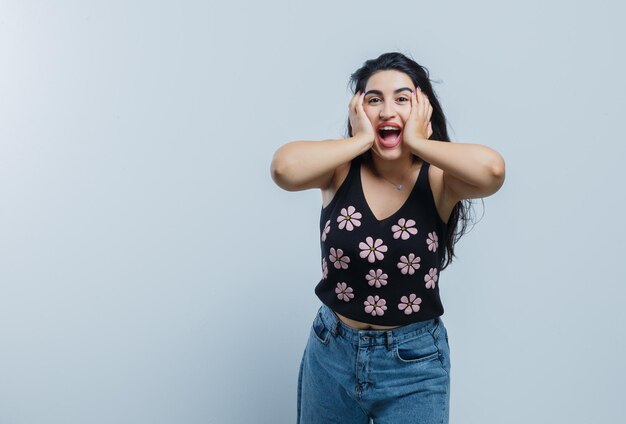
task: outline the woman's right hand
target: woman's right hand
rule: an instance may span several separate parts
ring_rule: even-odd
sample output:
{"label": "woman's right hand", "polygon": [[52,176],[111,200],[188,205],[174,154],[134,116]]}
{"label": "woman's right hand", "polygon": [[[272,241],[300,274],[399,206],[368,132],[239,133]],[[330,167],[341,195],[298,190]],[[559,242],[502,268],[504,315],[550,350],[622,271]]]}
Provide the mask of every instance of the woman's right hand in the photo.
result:
{"label": "woman's right hand", "polygon": [[357,92],[352,98],[349,104],[349,119],[352,130],[352,136],[362,139],[368,142],[368,147],[372,146],[375,140],[376,134],[372,125],[363,108],[364,93]]}

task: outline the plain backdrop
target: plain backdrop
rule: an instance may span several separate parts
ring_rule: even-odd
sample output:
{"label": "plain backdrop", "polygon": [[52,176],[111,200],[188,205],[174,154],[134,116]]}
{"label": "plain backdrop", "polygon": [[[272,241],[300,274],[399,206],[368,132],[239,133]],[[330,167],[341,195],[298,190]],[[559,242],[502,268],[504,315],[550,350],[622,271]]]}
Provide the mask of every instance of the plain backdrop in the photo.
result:
{"label": "plain backdrop", "polygon": [[476,226],[457,244],[458,259],[441,274],[440,285],[451,349],[451,423],[626,423],[623,382],[626,377],[624,232],[624,113],[626,109],[624,4],[618,1],[430,1],[386,3],[370,1],[51,1],[0,1],[0,424],[144,424],[295,423],[297,370],[319,302],[313,290],[320,277],[319,214],[322,200],[319,190],[286,193],[271,181],[269,169],[274,151],[288,141],[342,138],[347,117],[349,75],[369,59],[391,50],[405,53],[427,68],[449,122],[453,142],[485,144],[505,157],[507,180],[499,193],[475,203]]}

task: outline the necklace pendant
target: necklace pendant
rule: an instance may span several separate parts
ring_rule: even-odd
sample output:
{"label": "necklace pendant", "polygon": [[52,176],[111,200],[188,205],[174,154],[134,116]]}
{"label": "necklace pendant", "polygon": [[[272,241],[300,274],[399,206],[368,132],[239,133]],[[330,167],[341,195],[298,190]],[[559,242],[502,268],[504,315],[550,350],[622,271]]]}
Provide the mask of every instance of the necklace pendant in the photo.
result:
{"label": "necklace pendant", "polygon": [[403,187],[403,185],[401,184],[396,184],[395,186],[397,190],[401,190]]}

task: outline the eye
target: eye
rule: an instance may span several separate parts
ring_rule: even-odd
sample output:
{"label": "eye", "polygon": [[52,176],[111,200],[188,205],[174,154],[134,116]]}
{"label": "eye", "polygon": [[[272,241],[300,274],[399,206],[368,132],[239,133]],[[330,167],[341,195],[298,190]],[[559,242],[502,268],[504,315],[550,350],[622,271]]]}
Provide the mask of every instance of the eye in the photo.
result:
{"label": "eye", "polygon": [[403,96],[404,97],[399,97],[398,100],[399,101],[405,102],[410,100],[408,98]]}
{"label": "eye", "polygon": [[370,104],[374,103],[374,100],[380,100],[380,99],[376,97],[373,97],[368,100],[368,104]]}

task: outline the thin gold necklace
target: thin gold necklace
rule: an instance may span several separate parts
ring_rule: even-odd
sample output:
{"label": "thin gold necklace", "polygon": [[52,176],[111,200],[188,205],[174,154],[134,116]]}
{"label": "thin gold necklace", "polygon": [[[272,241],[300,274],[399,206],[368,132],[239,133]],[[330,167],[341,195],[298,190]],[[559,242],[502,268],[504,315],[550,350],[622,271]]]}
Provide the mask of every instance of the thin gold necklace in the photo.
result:
{"label": "thin gold necklace", "polygon": [[[398,190],[403,190],[401,189],[405,186],[403,184],[399,183],[397,184],[392,182],[385,177],[376,170],[374,165],[372,163],[372,168],[375,175],[379,176],[388,182],[392,185]],[[413,163],[411,163],[409,167],[409,169],[411,169],[413,165]]]}

